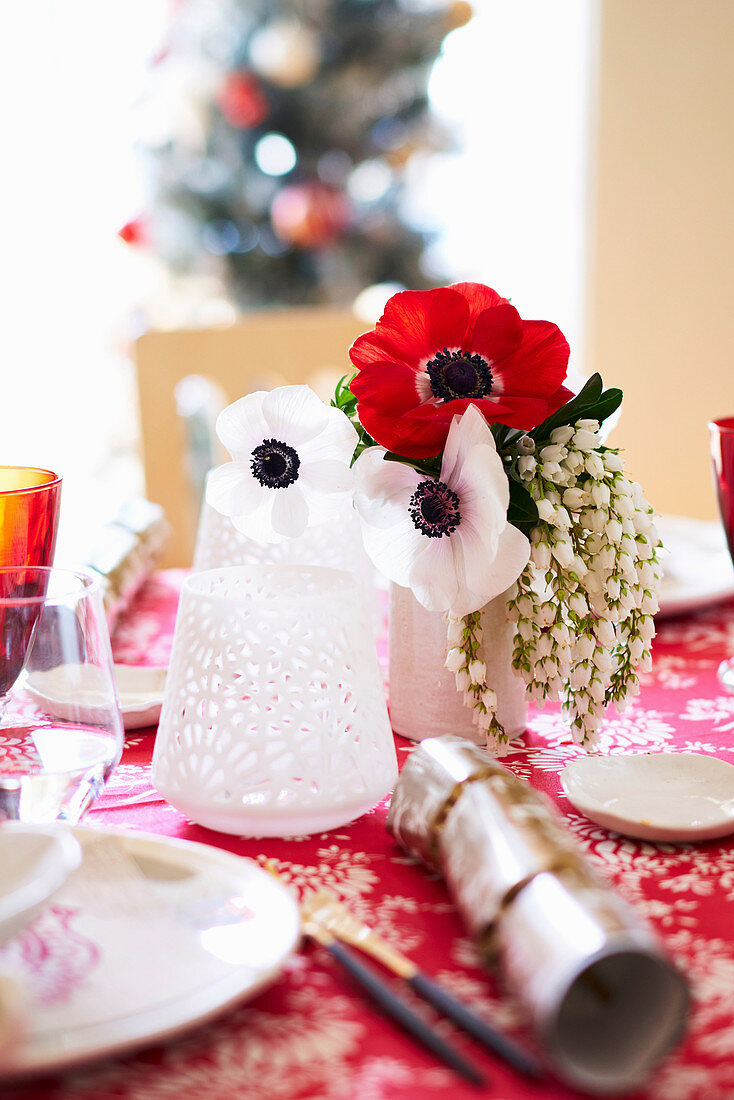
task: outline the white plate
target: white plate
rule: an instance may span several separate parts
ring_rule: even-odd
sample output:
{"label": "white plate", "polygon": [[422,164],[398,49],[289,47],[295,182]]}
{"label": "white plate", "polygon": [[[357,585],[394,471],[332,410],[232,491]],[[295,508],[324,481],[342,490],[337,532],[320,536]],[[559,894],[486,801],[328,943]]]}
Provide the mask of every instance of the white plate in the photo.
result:
{"label": "white plate", "polygon": [[123,721],[126,729],[137,729],[156,724],[159,718],[166,684],[167,669],[156,667],[130,666],[115,663],[114,670]]}
{"label": "white plate", "polygon": [[123,831],[76,827],[71,830],[81,844],[84,858],[51,903],[43,908],[30,925],[0,948],[1,966],[24,983],[31,995],[27,1039],[8,1049],[0,1067],[0,1079],[54,1072],[84,1062],[162,1041],[216,1015],[228,1005],[255,994],[274,979],[299,940],[299,913],[291,893],[254,862],[205,845]]}
{"label": "white plate", "polygon": [[[106,695],[106,683],[100,675],[100,670],[92,665],[81,665],[70,668],[63,666],[45,671],[35,670],[29,674],[27,689],[55,716],[65,720],[94,721],[100,719],[100,706],[104,710]],[[167,668],[135,666],[115,664],[114,669],[121,712],[125,729],[132,730],[156,724],[160,715],[167,673]]]}
{"label": "white plate", "polygon": [[43,903],[60,888],[70,874],[81,862],[81,848],[68,829],[51,826],[28,826],[9,821],[0,827],[0,944],[16,933],[34,914]]}
{"label": "white plate", "polygon": [[734,595],[734,572],[721,523],[676,516],[659,516],[655,522],[667,553],[663,558],[664,574],[661,588],[659,616],[675,615],[702,609],[720,602]]}
{"label": "white plate", "polygon": [[734,832],[734,766],[715,757],[696,753],[662,753],[582,757],[569,764],[561,773],[561,783],[568,798],[574,807],[596,823],[625,835],[646,840],[676,842],[697,841],[722,837]]}

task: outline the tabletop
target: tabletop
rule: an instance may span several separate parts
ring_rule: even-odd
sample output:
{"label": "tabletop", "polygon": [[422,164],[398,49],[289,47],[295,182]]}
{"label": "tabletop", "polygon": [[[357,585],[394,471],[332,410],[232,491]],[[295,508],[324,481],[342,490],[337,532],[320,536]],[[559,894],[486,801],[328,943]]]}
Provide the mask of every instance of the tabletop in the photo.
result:
{"label": "tabletop", "polygon": [[[457,1100],[479,1095],[381,1016],[321,948],[309,948],[295,956],[269,990],[179,1040],[15,1088],[9,1094],[31,1100],[194,1100],[404,1100],[448,1094]],[[734,1095],[734,856],[731,838],[689,846],[631,841],[598,826],[572,810],[560,788],[558,772],[582,751],[571,740],[556,706],[532,712],[524,741],[513,746],[505,762],[515,773],[552,797],[595,868],[652,924],[693,985],[694,1004],[687,1037],[634,1100],[726,1100]],[[260,862],[271,859],[284,879],[296,887],[327,887],[392,942],[494,1024],[529,1043],[519,1009],[493,974],[483,968],[442,883],[404,855],[385,830],[388,799],[350,825],[316,836],[292,839],[251,839],[215,833],[195,825],[157,795],[149,780],[155,729],[129,734],[121,762],[86,823],[131,829],[208,843]],[[720,660],[734,653],[734,601],[699,613],[660,622],[653,667],[633,708],[604,724],[600,749],[610,752],[681,750],[710,753],[734,763],[734,695],[722,694],[715,674]],[[152,576],[117,625],[113,641],[116,660],[131,664],[165,665],[168,661],[182,572],[170,571]],[[580,1095],[549,1078],[534,1087],[446,1025],[445,1036],[486,1070],[492,1082],[483,1094],[501,1100],[569,1100]],[[400,762],[413,749],[412,743],[395,738]]]}

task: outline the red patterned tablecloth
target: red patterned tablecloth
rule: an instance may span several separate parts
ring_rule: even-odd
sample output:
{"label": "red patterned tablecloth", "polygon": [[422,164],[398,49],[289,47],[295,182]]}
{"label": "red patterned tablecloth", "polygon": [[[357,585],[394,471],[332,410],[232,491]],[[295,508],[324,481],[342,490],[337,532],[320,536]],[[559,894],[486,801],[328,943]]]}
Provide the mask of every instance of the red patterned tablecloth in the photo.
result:
{"label": "red patterned tablecloth", "polygon": [[[16,1090],[28,1100],[256,1100],[409,1100],[447,1094],[458,1100],[478,1094],[377,1014],[319,948],[298,955],[271,989],[186,1038]],[[734,855],[731,840],[679,846],[632,842],[595,825],[571,810],[561,791],[557,772],[581,751],[572,743],[556,708],[533,713],[525,742],[513,749],[506,762],[517,774],[551,795],[596,867],[650,920],[693,983],[695,1004],[687,1039],[657,1072],[637,1100],[725,1100],[734,1096]],[[284,878],[298,886],[326,886],[421,965],[499,1026],[523,1036],[519,1010],[483,970],[440,881],[404,857],[384,829],[388,800],[349,826],[302,840],[251,840],[217,834],[197,826],[156,796],[149,779],[154,730],[128,737],[122,761],[87,822],[134,829],[209,843],[260,861],[273,859]],[[734,602],[705,612],[661,623],[654,653],[654,666],[633,709],[604,725],[602,748],[610,752],[681,750],[707,752],[734,762],[734,696],[722,694],[715,674],[721,658],[734,652]],[[168,660],[182,574],[169,571],[149,581],[114,633],[115,658],[130,664],[165,665]],[[486,1068],[493,1082],[484,1094],[499,1100],[559,1100],[579,1095],[550,1080],[534,1088],[453,1031],[453,1041]],[[399,760],[412,750],[411,743],[396,739]]]}

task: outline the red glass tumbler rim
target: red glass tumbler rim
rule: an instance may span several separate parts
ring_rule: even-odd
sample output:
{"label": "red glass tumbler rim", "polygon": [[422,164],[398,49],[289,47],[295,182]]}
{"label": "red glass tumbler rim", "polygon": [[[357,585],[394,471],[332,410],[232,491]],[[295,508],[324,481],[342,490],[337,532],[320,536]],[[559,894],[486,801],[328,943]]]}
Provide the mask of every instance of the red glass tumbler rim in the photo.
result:
{"label": "red glass tumbler rim", "polygon": [[0,496],[26,495],[39,492],[44,492],[62,483],[62,476],[45,468],[11,465],[0,465],[0,472],[5,470],[24,471],[37,474],[48,474],[48,479],[40,484],[25,486],[13,489],[4,489],[0,488]]}
{"label": "red glass tumbler rim", "polygon": [[79,582],[76,588],[68,587],[63,591],[50,594],[46,591],[42,594],[31,596],[0,596],[0,607],[19,606],[29,606],[41,604],[56,604],[72,598],[81,599],[93,594],[100,589],[99,579],[84,571],[55,566],[12,565],[14,566],[0,566],[0,583],[5,575],[16,573],[44,575],[50,580],[51,574]]}
{"label": "red glass tumbler rim", "polygon": [[715,431],[734,434],[734,416],[728,416],[719,418],[709,421],[708,425],[711,432]]}

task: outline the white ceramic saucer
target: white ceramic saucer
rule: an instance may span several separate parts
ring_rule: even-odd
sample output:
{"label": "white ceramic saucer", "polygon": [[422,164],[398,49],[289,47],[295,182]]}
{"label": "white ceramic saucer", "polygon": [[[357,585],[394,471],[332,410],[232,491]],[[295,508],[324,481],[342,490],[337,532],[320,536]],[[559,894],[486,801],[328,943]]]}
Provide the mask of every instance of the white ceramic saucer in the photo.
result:
{"label": "white ceramic saucer", "polygon": [[115,663],[114,670],[124,725],[127,730],[137,729],[156,724],[159,718],[166,684],[167,669],[156,667],[130,666]]}
{"label": "white ceramic saucer", "polygon": [[561,784],[571,804],[595,823],[630,837],[655,841],[680,842],[699,841],[721,837],[734,833],[734,766],[715,757],[696,753],[662,753],[582,757],[569,764],[561,773]]}
{"label": "white ceramic saucer", "polygon": [[[98,717],[100,705],[106,706],[106,682],[100,676],[99,670],[94,665],[80,665],[71,670],[72,676],[63,666],[45,671],[34,670],[28,678],[27,689],[55,715],[61,719],[94,721]],[[123,723],[126,730],[133,730],[157,724],[160,715],[167,673],[167,668],[135,666],[115,664],[114,671]]]}

